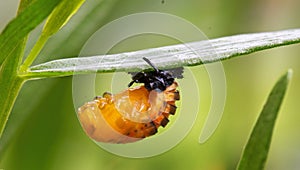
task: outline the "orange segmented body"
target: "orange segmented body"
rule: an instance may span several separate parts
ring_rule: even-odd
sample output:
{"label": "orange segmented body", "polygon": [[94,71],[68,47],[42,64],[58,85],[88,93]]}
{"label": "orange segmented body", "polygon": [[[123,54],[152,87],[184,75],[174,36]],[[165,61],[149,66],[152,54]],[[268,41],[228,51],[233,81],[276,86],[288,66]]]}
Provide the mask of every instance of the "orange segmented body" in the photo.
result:
{"label": "orange segmented body", "polygon": [[165,127],[169,121],[169,115],[175,114],[177,108],[174,102],[180,98],[179,92],[177,89],[178,85],[175,81],[163,91],[150,90],[143,86],[139,86],[134,88],[130,88],[118,94],[113,95],[105,92],[102,97],[97,97],[92,101],[85,104],[78,109],[78,117],[86,133],[93,139],[99,142],[118,143],[127,143],[134,142],[155,134],[160,126]]}

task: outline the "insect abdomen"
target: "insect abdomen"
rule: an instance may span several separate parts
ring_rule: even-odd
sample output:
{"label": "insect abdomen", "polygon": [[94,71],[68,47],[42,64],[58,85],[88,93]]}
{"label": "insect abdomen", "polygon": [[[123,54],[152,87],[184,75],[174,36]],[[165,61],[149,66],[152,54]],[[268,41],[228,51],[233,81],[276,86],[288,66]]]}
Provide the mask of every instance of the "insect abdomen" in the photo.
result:
{"label": "insect abdomen", "polygon": [[128,143],[136,141],[155,134],[157,132],[157,128],[161,126],[165,127],[169,121],[168,118],[170,114],[173,115],[176,111],[175,101],[180,99],[179,93],[176,89],[178,85],[175,81],[171,86],[167,87],[165,91],[162,92],[158,92],[154,90],[148,91],[143,85],[136,88],[126,90],[120,94],[112,95],[106,93],[101,97],[97,98],[93,101],[86,104],[79,108],[78,113],[79,119],[86,132],[90,137],[99,142],[120,143]]}

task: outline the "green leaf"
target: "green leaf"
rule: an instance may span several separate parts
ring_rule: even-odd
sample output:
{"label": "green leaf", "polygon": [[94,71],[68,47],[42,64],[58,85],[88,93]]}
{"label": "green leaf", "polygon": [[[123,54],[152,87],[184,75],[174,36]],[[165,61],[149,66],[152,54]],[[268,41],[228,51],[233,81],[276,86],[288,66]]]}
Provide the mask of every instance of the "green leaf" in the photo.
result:
{"label": "green leaf", "polygon": [[[21,38],[15,41],[14,48],[11,50],[10,55],[11,57],[5,59],[0,69],[0,107],[1,105],[0,112],[0,139],[1,137],[3,132],[11,111],[14,103],[22,86],[22,85],[25,81],[25,80],[17,76],[17,74],[18,68],[22,60],[22,58],[26,44],[28,34]],[[18,11],[18,15],[22,15],[22,12],[30,6],[35,0],[21,0],[19,6]]]}
{"label": "green leaf", "polygon": [[270,145],[273,131],[278,113],[285,94],[286,92],[287,86],[291,77],[292,70],[289,70],[286,74],[281,77],[273,88],[256,123],[254,128],[247,143],[243,153],[237,169],[240,170],[259,170],[264,169],[265,163],[266,162]]}
{"label": "green leaf", "polygon": [[5,28],[0,35],[0,64],[1,66],[5,58],[13,56],[12,55],[12,53],[19,41],[27,36],[30,31],[31,31],[46,18],[60,1],[61,0],[36,0],[36,1],[29,5],[26,9],[22,10],[21,11],[18,16],[11,21]]}
{"label": "green leaf", "polygon": [[40,52],[43,47],[49,38],[54,34],[61,28],[63,27],[66,22],[70,19],[72,15],[74,15],[79,8],[83,3],[86,0],[71,0],[73,1],[67,0],[63,0],[53,11],[47,20],[41,35],[38,40],[37,42],[24,62],[24,63],[21,68],[21,71],[26,71],[28,67],[29,67]]}
{"label": "green leaf", "polygon": [[71,0],[73,1],[67,0],[63,0],[55,9],[48,18],[43,31],[42,34],[42,35],[46,36],[50,36],[57,32],[60,28],[62,28],[65,24],[77,11],[83,3],[86,0]]}
{"label": "green leaf", "polygon": [[23,9],[25,9],[31,4],[37,0],[21,0],[19,5],[17,13],[18,15],[22,12],[25,10]]}
{"label": "green leaf", "polygon": [[94,56],[63,59],[56,60],[34,66],[28,72],[20,75],[29,78],[37,78],[61,76],[69,76],[75,74],[89,73],[97,71],[97,72],[132,71],[139,71],[150,67],[140,58],[146,57],[155,63],[159,68],[172,68],[182,66],[191,66],[214,62],[227,59],[233,57],[251,53],[262,50],[271,48],[300,42],[300,29],[295,29],[293,30],[286,30],[275,32],[270,32],[238,35],[197,42],[162,47],[130,52],[115,54]]}
{"label": "green leaf", "polygon": [[[0,107],[1,105],[0,112],[0,139],[1,137],[5,126],[11,111],[14,103],[17,97],[19,91],[22,85],[24,80],[19,78],[17,75],[17,71],[18,67],[21,62],[24,51],[26,44],[27,38],[27,34],[25,37],[16,41],[15,48],[12,49],[11,54],[12,57],[5,59],[5,60],[2,66],[1,64],[0,73]],[[19,15],[25,9],[35,0],[21,0],[19,6],[17,14]]]}

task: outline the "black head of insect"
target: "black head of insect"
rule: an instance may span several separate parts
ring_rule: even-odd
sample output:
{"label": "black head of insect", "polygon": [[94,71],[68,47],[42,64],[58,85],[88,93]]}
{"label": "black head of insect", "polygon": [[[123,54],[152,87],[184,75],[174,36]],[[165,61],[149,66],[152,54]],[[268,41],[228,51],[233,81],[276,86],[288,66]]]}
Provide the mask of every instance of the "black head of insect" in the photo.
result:
{"label": "black head of insect", "polygon": [[144,71],[136,73],[132,78],[132,80],[128,85],[128,87],[132,86],[134,82],[135,83],[144,83],[145,88],[150,91],[152,90],[163,91],[168,87],[173,84],[174,80],[174,78],[171,73],[171,72],[164,70],[160,70],[148,59],[144,57],[143,59],[154,69],[154,71],[144,72]]}

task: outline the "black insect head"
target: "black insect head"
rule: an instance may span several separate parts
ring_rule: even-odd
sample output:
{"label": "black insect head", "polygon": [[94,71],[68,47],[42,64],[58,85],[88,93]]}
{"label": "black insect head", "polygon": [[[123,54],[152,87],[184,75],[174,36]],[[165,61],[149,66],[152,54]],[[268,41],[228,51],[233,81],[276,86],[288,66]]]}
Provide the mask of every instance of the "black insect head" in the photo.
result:
{"label": "black insect head", "polygon": [[169,71],[161,70],[157,69],[150,60],[144,57],[143,59],[152,67],[154,68],[154,71],[144,72],[139,72],[132,77],[132,81],[128,84],[128,87],[132,86],[134,82],[135,83],[144,83],[145,88],[150,91],[152,90],[163,91],[168,87],[173,84],[174,80],[174,78]]}

